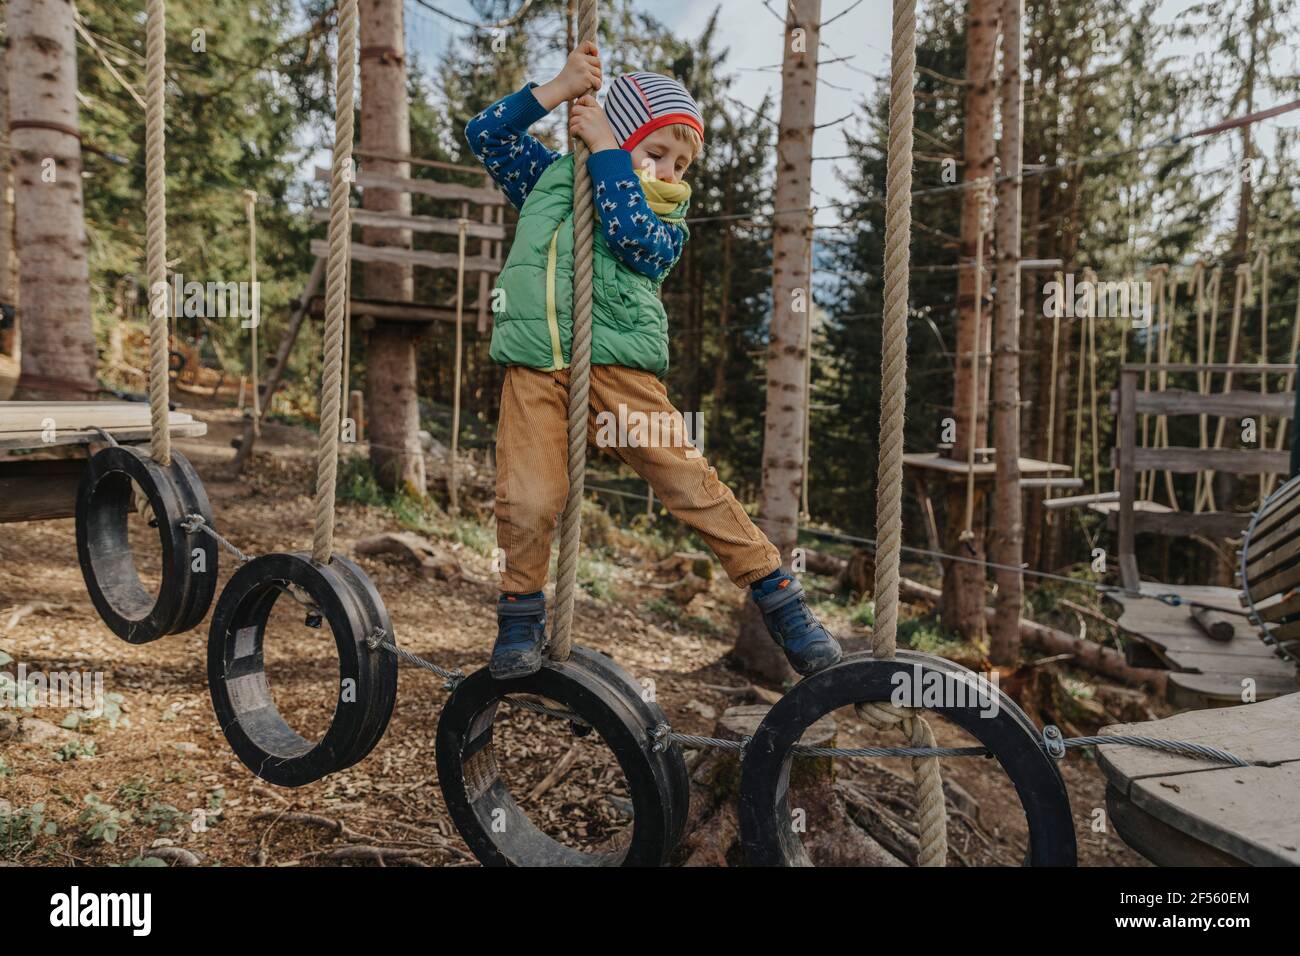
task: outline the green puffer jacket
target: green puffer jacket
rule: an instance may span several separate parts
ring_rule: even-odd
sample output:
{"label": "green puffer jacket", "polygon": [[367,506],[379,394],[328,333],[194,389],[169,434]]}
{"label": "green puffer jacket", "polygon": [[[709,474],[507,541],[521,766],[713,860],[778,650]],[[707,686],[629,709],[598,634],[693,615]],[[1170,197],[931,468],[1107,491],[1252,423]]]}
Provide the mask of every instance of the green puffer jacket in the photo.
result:
{"label": "green puffer jacket", "polygon": [[[572,202],[574,160],[571,153],[549,165],[525,201],[508,258],[498,278],[493,301],[495,312],[490,354],[495,362],[550,371],[569,367],[572,336],[574,237]],[[662,378],[669,368],[667,316],[657,293],[663,278],[657,281],[630,270],[614,257],[597,223],[594,246],[592,364],[617,365],[646,370]],[[673,219],[684,217],[689,199],[668,216]],[[685,222],[675,225],[689,235]]]}

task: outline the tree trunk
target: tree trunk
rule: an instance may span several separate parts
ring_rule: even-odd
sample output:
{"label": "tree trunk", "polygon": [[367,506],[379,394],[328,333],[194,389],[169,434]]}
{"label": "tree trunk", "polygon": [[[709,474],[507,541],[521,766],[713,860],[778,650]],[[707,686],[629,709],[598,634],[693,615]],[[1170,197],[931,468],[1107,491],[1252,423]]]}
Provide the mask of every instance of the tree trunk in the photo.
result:
{"label": "tree trunk", "polygon": [[[988,430],[987,408],[988,392],[987,369],[975,355],[988,353],[992,319],[983,306],[991,284],[987,268],[991,259],[991,244],[985,239],[981,302],[976,303],[974,262],[981,233],[979,190],[969,188],[963,191],[960,228],[962,268],[958,269],[958,306],[953,412],[956,422],[956,439],[951,455],[964,462],[971,442],[978,448],[987,444]],[[998,26],[998,0],[970,0],[968,6],[964,156],[964,179],[969,182],[994,175],[994,59]],[[972,640],[984,636],[985,571],[979,564],[950,561],[945,572],[941,613],[943,627]],[[974,540],[962,542],[967,489],[964,482],[948,483],[945,516],[945,551],[984,558],[984,493],[977,484],[972,529]],[[979,384],[975,430],[969,428],[971,376],[976,374]]]}
{"label": "tree trunk", "polygon": [[[424,462],[418,434],[420,424],[417,385],[417,335],[409,325],[379,321],[369,335],[366,355],[371,464],[377,479],[384,487],[423,496],[426,489]],[[366,149],[401,155],[410,154],[410,138],[404,50],[403,8],[401,0],[360,0],[361,90],[361,140]],[[411,302],[414,292],[413,269],[409,264],[365,263],[362,282],[367,296]],[[369,188],[362,195],[365,209],[411,214],[411,194]],[[363,228],[362,240],[366,245],[411,248],[411,231],[406,229]],[[379,174],[409,177],[411,164],[366,158],[366,168]]]}
{"label": "tree trunk", "polygon": [[10,140],[14,158],[15,244],[23,252],[19,297],[25,308],[20,318],[24,329],[21,368],[16,399],[83,399],[97,394],[95,339],[91,314],[77,110],[77,78],[73,4],[68,0],[13,0],[8,5],[10,89]]}
{"label": "tree trunk", "polygon": [[[996,562],[1019,570],[1023,556],[1023,519],[1020,483],[1020,383],[1019,379],[1020,299],[1019,265],[1020,246],[1022,111],[1022,28],[1024,0],[1002,0],[1003,63],[1000,111],[1002,133],[999,148],[1001,179],[998,188],[997,229],[997,286],[994,425],[996,452],[993,552]],[[990,659],[996,664],[1015,664],[1019,653],[1019,625],[1023,602],[1023,577],[1018,570],[998,570],[994,620],[990,641]]]}
{"label": "tree trunk", "polygon": [[[14,218],[13,206],[14,198],[12,182],[12,152],[7,135],[0,144],[0,302],[10,306],[16,306],[17,281],[15,248],[13,240]],[[0,131],[7,131],[9,127],[9,105],[8,46],[7,41],[0,45]],[[18,333],[16,324],[9,329],[0,332],[0,353],[16,356],[18,352]]]}
{"label": "tree trunk", "polygon": [[[767,358],[765,422],[760,510],[762,527],[781,553],[783,562],[789,562],[796,540],[803,470],[804,412],[805,402],[804,364],[807,350],[805,310],[811,308],[806,233],[811,195],[811,170],[815,115],[821,0],[790,0],[787,9],[782,72],[782,98],[777,150],[775,208],[773,246],[773,308]],[[753,603],[746,601],[734,654],[739,665],[756,673],[779,680],[791,674],[787,662],[771,640]]]}

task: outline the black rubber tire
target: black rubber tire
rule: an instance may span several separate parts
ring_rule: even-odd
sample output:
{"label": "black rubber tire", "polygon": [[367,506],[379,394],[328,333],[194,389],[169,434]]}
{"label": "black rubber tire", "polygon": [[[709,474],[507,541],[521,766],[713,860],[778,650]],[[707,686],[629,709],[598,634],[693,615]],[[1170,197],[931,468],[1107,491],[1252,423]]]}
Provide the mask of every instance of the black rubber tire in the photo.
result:
{"label": "black rubber tire", "polygon": [[[107,627],[122,639],[134,644],[148,643],[168,634],[191,629],[206,615],[217,581],[218,553],[215,543],[207,535],[188,535],[180,526],[186,514],[197,511],[211,522],[211,509],[197,475],[182,454],[173,451],[171,467],[165,468],[153,461],[145,450],[129,446],[110,446],[95,454],[88,463],[79,485],[75,521],[78,558],[89,596]],[[157,595],[150,595],[141,584],[129,543],[127,524],[133,496],[132,481],[139,486],[149,502],[157,525],[162,551],[162,578]],[[195,548],[203,552],[203,572],[193,571]]]}
{"label": "black rubber tire", "polygon": [[[197,627],[207,615],[215,595],[218,578],[218,566],[220,550],[214,538],[197,531],[188,537],[191,576],[190,587],[186,590],[180,614],[172,633],[181,633]],[[186,514],[200,514],[208,527],[215,528],[213,512],[204,485],[193,467],[182,454],[172,451],[172,467],[185,507]],[[205,572],[194,571],[195,549],[203,551]]]}
{"label": "black rubber tire", "polygon": [[[889,701],[894,688],[894,674],[907,674],[915,666],[925,672],[962,677],[978,675],[945,659],[901,650],[893,661],[876,660],[868,653],[850,654],[838,663],[803,680],[774,705],[756,731],[743,759],[740,804],[741,837],[748,865],[765,866],[811,865],[797,833],[793,833],[787,793],[791,751],[806,729],[823,716],[860,701]],[[1012,700],[999,691],[995,716],[982,716],[980,706],[936,706],[931,708],[977,738],[996,758],[1015,786],[1028,820],[1030,842],[1027,866],[1074,866],[1077,862],[1077,847],[1068,794],[1056,764],[1041,745],[1041,733]]]}
{"label": "black rubber tire", "polygon": [[[576,645],[571,648],[571,661],[590,670],[601,678],[615,682],[627,690],[627,700],[649,728],[668,723],[668,719],[657,704],[645,700],[643,686],[628,672],[610,657],[592,649]],[[662,753],[655,755],[660,758],[664,776],[671,788],[669,805],[676,812],[672,829],[672,843],[677,844],[683,835],[689,812],[690,788],[689,774],[678,747],[667,747]]]}
{"label": "black rubber tire", "polygon": [[[547,661],[535,675],[497,682],[484,667],[465,678],[450,696],[439,717],[436,746],[439,781],[451,818],[478,861],[491,866],[663,866],[670,861],[686,816],[679,789],[686,770],[675,747],[655,754],[646,715],[659,709],[644,702],[631,679],[606,667],[601,655],[575,650],[568,662]],[[498,772],[492,740],[493,721],[499,700],[513,694],[536,694],[554,701],[588,721],[611,748],[627,780],[632,797],[634,815],[631,840],[623,850],[606,854],[589,853],[562,845],[535,827],[516,803]],[[502,832],[493,832],[494,816],[504,813]]]}
{"label": "black rubber tire", "polygon": [[[362,760],[381,738],[391,716],[397,689],[397,659],[389,652],[367,646],[367,638],[383,625],[389,641],[394,639],[387,613],[367,577],[352,563],[338,556],[325,566],[315,564],[306,553],[264,555],[242,566],[230,579],[217,602],[208,642],[209,691],[220,727],[237,757],[260,778],[278,786],[295,787],[310,783]],[[321,610],[323,624],[332,630],[339,656],[340,688],[331,724],[319,741],[308,741],[287,725],[276,707],[266,678],[263,650],[266,623],[282,588],[291,584],[307,594]],[[346,681],[352,681],[355,700],[342,701]]]}

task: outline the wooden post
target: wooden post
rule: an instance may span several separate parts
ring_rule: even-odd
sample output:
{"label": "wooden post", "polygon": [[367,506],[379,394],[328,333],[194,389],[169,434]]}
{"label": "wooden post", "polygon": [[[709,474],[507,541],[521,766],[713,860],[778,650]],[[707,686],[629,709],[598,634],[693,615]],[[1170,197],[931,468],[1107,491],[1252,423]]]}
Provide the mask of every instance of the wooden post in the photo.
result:
{"label": "wooden post", "polygon": [[1117,542],[1121,578],[1125,588],[1138,590],[1139,582],[1135,553],[1134,503],[1136,492],[1136,478],[1134,458],[1136,447],[1136,415],[1135,410],[1138,376],[1137,369],[1122,369],[1120,377],[1118,415],[1119,437],[1117,469],[1119,474],[1119,512]]}
{"label": "wooden post", "polygon": [[[811,307],[805,232],[811,197],[811,176],[820,38],[821,0],[790,0],[787,6],[783,39],[782,92],[777,148],[778,177],[774,205],[779,212],[773,217],[773,307],[767,351],[762,486],[760,494],[760,525],[780,553],[782,562],[788,562],[796,542],[803,466],[804,408],[807,401],[804,365],[808,342],[804,309]],[[747,602],[733,654],[745,669],[773,680],[782,680],[792,674],[783,654],[769,638],[755,604]]]}
{"label": "wooden post", "polygon": [[1019,622],[1023,606],[1023,577],[1019,570],[1023,560],[1023,498],[1020,485],[1020,328],[1021,152],[1023,127],[1022,30],[1024,0],[1002,0],[1003,63],[1000,106],[1002,134],[999,146],[1001,178],[997,188],[997,298],[994,365],[996,396],[994,422],[996,455],[993,525],[997,530],[994,552],[996,562],[1018,570],[996,570],[997,591],[994,622],[990,638],[990,658],[994,664],[1011,665],[1017,662],[1019,647]]}
{"label": "wooden post", "polygon": [[360,390],[351,390],[349,397],[349,416],[353,421],[355,429],[355,442],[364,441],[364,393]]}
{"label": "wooden post", "polygon": [[[985,302],[976,300],[976,274],[973,265],[980,242],[984,242],[986,268],[991,258],[981,222],[981,189],[967,188],[961,192],[960,248],[957,293],[956,367],[954,376],[953,413],[959,424],[951,457],[962,462],[967,458],[968,441],[979,447],[987,444],[988,381],[978,357],[988,352],[991,322],[981,320]],[[969,0],[967,12],[965,113],[962,178],[967,185],[994,175],[995,52],[998,32],[999,0]],[[982,638],[985,632],[984,606],[987,574],[981,565],[964,562],[949,562],[944,580],[941,616],[944,628],[973,640]],[[984,556],[984,487],[976,486],[972,525],[973,540],[962,542],[966,504],[966,483],[953,481],[946,484],[945,550],[981,560]],[[966,435],[973,376],[978,383],[975,434]],[[985,275],[979,285],[986,291],[992,284]]]}

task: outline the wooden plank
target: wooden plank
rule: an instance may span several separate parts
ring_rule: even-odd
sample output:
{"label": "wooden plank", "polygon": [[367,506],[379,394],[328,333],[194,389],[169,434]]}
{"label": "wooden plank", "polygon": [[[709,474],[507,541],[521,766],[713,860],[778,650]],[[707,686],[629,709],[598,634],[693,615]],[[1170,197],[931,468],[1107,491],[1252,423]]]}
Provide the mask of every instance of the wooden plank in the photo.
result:
{"label": "wooden plank", "polygon": [[1079,488],[1083,486],[1083,478],[1069,478],[1053,477],[1051,478],[1021,478],[1019,482],[1022,489],[1068,488]]}
{"label": "wooden plank", "polygon": [[1281,600],[1261,605],[1257,602],[1257,610],[1261,619],[1266,622],[1276,622],[1294,614],[1300,614],[1300,593],[1292,593]]}
{"label": "wooden plank", "polygon": [[1199,391],[1171,388],[1161,392],[1141,391],[1136,394],[1135,412],[1175,416],[1205,414],[1235,418],[1266,416],[1289,419],[1294,411],[1295,393],[1277,392],[1264,394],[1239,390],[1202,395]]}
{"label": "wooden plank", "polygon": [[[362,227],[384,227],[409,229],[413,232],[458,236],[459,228],[457,220],[362,209],[354,207],[351,211],[351,224]],[[467,230],[467,236],[487,240],[503,240],[507,237],[505,227],[492,224],[471,223]],[[328,222],[330,214],[328,208],[316,207],[312,209],[312,220],[319,222]]]}
{"label": "wooden plank", "polygon": [[[364,299],[352,299],[351,309],[354,319],[369,316],[381,321],[394,322],[425,323],[437,322],[456,323],[456,309],[431,305],[424,303],[414,303],[386,300]],[[315,319],[324,315],[324,296],[315,296],[310,303],[310,313]],[[473,317],[467,315],[464,320],[467,325]]]}
{"label": "wooden plank", "polygon": [[1276,548],[1300,534],[1300,512],[1297,513],[1284,522],[1261,532],[1258,523],[1250,539],[1247,566],[1247,573],[1252,576],[1261,563],[1265,561]]}
{"label": "wooden plank", "polygon": [[355,146],[352,151],[354,155],[364,158],[376,159],[389,162],[399,162],[470,175],[486,176],[486,170],[480,166],[468,166],[441,161],[433,160],[390,151],[369,149],[362,146]]}
{"label": "wooden plank", "polygon": [[1136,806],[1172,826],[1252,866],[1300,866],[1300,814],[1296,813],[1295,793],[1300,792],[1300,764],[1290,763],[1275,767],[1223,768],[1194,774],[1194,783],[1179,777],[1174,790],[1160,781],[1142,780],[1130,789],[1129,799]]}
{"label": "wooden plank", "polygon": [[[408,264],[432,269],[455,270],[458,265],[458,255],[454,253],[440,253],[391,247],[369,246],[353,242],[349,247],[352,260],[362,262],[380,262],[398,264]],[[494,259],[468,256],[465,261],[465,272],[481,271],[495,273],[500,271],[503,263]],[[328,242],[322,239],[312,239],[311,244],[311,254],[325,258],[328,254]]]}
{"label": "wooden plank", "polygon": [[[1134,735],[1180,740],[1220,747],[1247,761],[1272,762],[1300,761],[1300,735],[1295,732],[1300,723],[1300,693],[1291,693],[1269,701],[1218,709],[1186,712],[1160,720],[1111,725],[1101,729],[1101,735]],[[1098,750],[1099,762],[1113,785],[1125,785],[1138,780],[1169,775],[1201,772],[1216,765],[1170,752],[1103,744]]]}
{"label": "wooden plank", "polygon": [[[1253,691],[1257,701],[1263,702],[1294,693],[1298,687],[1294,674],[1294,668],[1282,671],[1274,670],[1241,676],[1233,674],[1176,672],[1168,674],[1165,697],[1170,705],[1180,710],[1195,711],[1242,704],[1243,679],[1248,676],[1253,683]],[[1285,664],[1278,658],[1277,663]]]}
{"label": "wooden plank", "polygon": [[1124,363],[1121,367],[1121,372],[1131,371],[1138,372],[1194,373],[1198,372],[1221,373],[1232,372],[1236,374],[1265,373],[1270,374],[1295,374],[1298,367],[1294,364],[1224,363],[1195,364],[1191,363]]}
{"label": "wooden plank", "polygon": [[[941,457],[937,451],[928,453],[908,453],[903,456],[904,465],[913,468],[941,472],[946,474],[965,476],[968,470],[967,461]],[[1055,474],[1068,474],[1071,470],[1070,466],[1056,463],[1050,463],[1028,458],[1020,458],[1020,471],[1025,476],[1045,476]],[[990,462],[975,462],[972,470],[978,479],[992,479],[996,472],[996,463]]]}
{"label": "wooden plank", "polygon": [[1119,497],[1119,492],[1114,491],[1095,494],[1088,494],[1055,498],[1044,501],[1043,506],[1049,510],[1057,510],[1090,505],[1096,503],[1118,503]]}
{"label": "wooden plank", "polygon": [[1148,533],[1180,537],[1194,535],[1228,538],[1237,537],[1243,533],[1251,518],[1250,514],[1229,512],[1204,512],[1198,513],[1169,511],[1162,513],[1135,509],[1134,524],[1136,533]]}
{"label": "wooden plank", "polygon": [[1255,449],[1207,449],[1171,447],[1167,448],[1135,448],[1133,458],[1135,471],[1158,470],[1186,474],[1208,471],[1242,474],[1288,474],[1290,469],[1290,452]]}
{"label": "wooden plank", "polygon": [[[41,431],[0,434],[0,450],[20,450],[46,448],[55,446],[91,444],[104,442],[102,436],[96,432],[72,430],[58,431],[54,440],[49,442],[43,440]],[[151,428],[114,427],[106,430],[119,442],[125,444],[147,442],[151,436]],[[205,423],[198,421],[171,425],[170,430],[173,439],[201,437],[208,431]]]}
{"label": "wooden plank", "polygon": [[[460,200],[483,205],[500,205],[506,202],[504,194],[494,188],[475,187],[452,183],[437,182],[432,180],[409,178],[366,171],[362,169],[358,171],[355,183],[360,188],[371,188],[424,195],[439,199]],[[315,177],[317,181],[329,182],[331,178],[330,171],[324,167],[315,167]]]}
{"label": "wooden plank", "polygon": [[1256,582],[1250,582],[1251,595],[1257,600],[1286,592],[1300,585],[1300,565],[1295,565],[1282,569]]}
{"label": "wooden plank", "polygon": [[1300,513],[1300,480],[1293,486],[1288,485],[1285,491],[1269,503],[1269,510],[1260,515],[1251,534],[1251,550],[1255,550],[1262,542],[1268,541],[1275,530],[1283,524],[1287,524],[1291,527],[1283,534],[1290,536],[1290,532],[1300,526],[1294,520]]}
{"label": "wooden plank", "polygon": [[0,461],[0,523],[70,517],[74,515],[79,484],[86,467],[86,458],[33,459],[24,458]]}
{"label": "wooden plank", "polygon": [[[151,424],[150,409],[146,403],[126,402],[91,402],[79,403],[41,402],[0,402],[0,435],[43,431],[47,421],[52,421],[56,431],[64,429],[84,429],[95,426],[111,430],[118,427],[137,427]],[[193,422],[192,415],[173,410],[169,415],[169,424],[180,424]]]}
{"label": "wooden plank", "polygon": [[1247,584],[1259,580],[1268,573],[1295,559],[1300,553],[1300,534],[1293,534],[1276,542],[1273,546],[1259,549],[1256,557],[1248,561],[1246,568]]}
{"label": "wooden plank", "polygon": [[1136,806],[1123,794],[1110,785],[1106,787],[1107,808],[1113,826],[1127,844],[1148,860],[1158,866],[1235,867],[1245,866],[1241,861],[1174,828]]}

